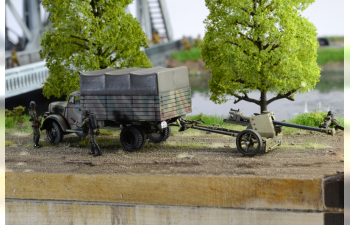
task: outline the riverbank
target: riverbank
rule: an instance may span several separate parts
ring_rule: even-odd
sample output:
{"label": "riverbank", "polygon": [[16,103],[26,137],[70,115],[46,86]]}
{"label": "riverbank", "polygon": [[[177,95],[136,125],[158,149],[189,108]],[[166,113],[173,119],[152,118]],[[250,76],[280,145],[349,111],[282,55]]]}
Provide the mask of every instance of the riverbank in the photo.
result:
{"label": "riverbank", "polygon": [[[190,74],[207,73],[211,72],[210,71],[205,69],[205,62],[203,62],[200,58],[196,61],[192,60],[188,60],[184,62],[179,61],[172,58],[171,58],[167,60],[167,67],[172,68],[182,66],[187,66]],[[329,71],[343,73],[344,71],[344,61],[333,62],[331,61],[324,64],[323,65],[319,64],[319,66],[322,70],[323,71]]]}
{"label": "riverbank", "polygon": [[[319,66],[323,71],[344,72],[344,47],[335,47],[339,45],[341,40],[335,39],[337,40],[332,41],[330,46],[324,47],[320,47],[317,52],[318,56],[317,61]],[[191,74],[206,73],[210,71],[205,69],[205,62],[202,61],[199,48],[195,47],[188,51],[182,50],[178,52],[173,53],[171,57],[167,61],[167,67],[172,68],[180,66],[187,66]]]}

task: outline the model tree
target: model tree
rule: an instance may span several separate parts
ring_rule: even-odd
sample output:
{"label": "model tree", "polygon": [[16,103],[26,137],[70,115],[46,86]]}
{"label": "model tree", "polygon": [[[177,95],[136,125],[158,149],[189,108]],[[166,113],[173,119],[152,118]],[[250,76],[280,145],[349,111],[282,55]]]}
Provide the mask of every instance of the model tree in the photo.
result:
{"label": "model tree", "polygon": [[[276,100],[285,98],[294,101],[293,97],[297,92],[304,93],[313,89],[320,76],[320,69],[316,63],[318,43],[316,38],[317,32],[315,26],[305,18],[301,16],[301,12],[307,8],[315,0],[242,0],[238,1],[222,0],[206,0],[206,5],[211,12],[204,22],[207,30],[204,39],[201,53],[207,69],[211,69],[212,78],[209,82],[211,100],[218,104],[227,101],[227,95],[233,95],[236,99],[234,104],[242,100],[254,103],[260,106],[261,112],[267,110],[267,105]],[[254,90],[260,90],[260,99],[252,99],[247,95]],[[267,99],[267,91],[275,94],[273,98]]]}
{"label": "model tree", "polygon": [[132,67],[153,67],[144,52],[140,51],[140,47],[148,47],[147,39],[139,23],[131,14],[127,14],[124,8],[132,2],[132,0],[44,0],[42,4],[46,11],[50,13],[50,20],[52,25],[44,34],[42,38],[40,56],[46,59],[46,64],[50,71],[50,75],[44,84],[43,91],[45,97],[53,96],[60,97],[79,89],[79,72],[88,71],[102,69],[109,67],[118,69]]}

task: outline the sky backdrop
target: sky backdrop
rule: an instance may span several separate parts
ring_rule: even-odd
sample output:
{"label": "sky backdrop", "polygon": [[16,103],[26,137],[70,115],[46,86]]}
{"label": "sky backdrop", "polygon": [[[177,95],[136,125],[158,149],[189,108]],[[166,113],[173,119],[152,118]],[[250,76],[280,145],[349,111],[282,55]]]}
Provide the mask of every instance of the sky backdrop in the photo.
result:
{"label": "sky backdrop", "polygon": [[[165,0],[173,32],[174,40],[181,39],[183,35],[194,37],[196,37],[200,34],[202,38],[205,33],[205,26],[203,22],[209,13],[209,10],[206,8],[204,0]],[[303,15],[313,22],[318,30],[319,36],[344,36],[344,0],[316,0],[309,8],[304,11]],[[7,26],[14,30],[16,33],[22,34],[21,28],[15,20],[10,10],[6,9],[6,19]],[[11,0],[13,4],[16,8],[18,13],[22,16],[22,0]],[[136,17],[136,3],[132,3],[129,7],[130,12]],[[18,39],[13,34],[9,34],[14,39]],[[4,27],[1,25],[1,29],[4,35]],[[2,4],[6,4],[4,0]]]}

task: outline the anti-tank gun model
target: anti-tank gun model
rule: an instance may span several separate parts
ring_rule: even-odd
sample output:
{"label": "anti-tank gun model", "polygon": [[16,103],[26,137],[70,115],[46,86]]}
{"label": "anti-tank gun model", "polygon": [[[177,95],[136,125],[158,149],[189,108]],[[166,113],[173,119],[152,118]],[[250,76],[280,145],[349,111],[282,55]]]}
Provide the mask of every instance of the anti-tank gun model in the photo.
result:
{"label": "anti-tank gun model", "polygon": [[282,133],[285,127],[290,127],[321,132],[330,135],[335,135],[335,128],[318,128],[283,122],[277,121],[275,119],[274,113],[266,111],[261,114],[254,113],[254,116],[249,116],[243,115],[243,112],[239,110],[235,110],[231,109],[229,112],[229,117],[223,120],[222,122],[239,125],[246,126],[246,129],[242,131],[219,127],[218,125],[213,124],[213,126],[204,126],[199,124],[199,121],[189,121],[181,119],[178,122],[180,126],[180,132],[189,128],[232,136],[236,137],[236,145],[238,150],[243,154],[249,156],[253,156],[262,151],[267,152],[282,144]]}

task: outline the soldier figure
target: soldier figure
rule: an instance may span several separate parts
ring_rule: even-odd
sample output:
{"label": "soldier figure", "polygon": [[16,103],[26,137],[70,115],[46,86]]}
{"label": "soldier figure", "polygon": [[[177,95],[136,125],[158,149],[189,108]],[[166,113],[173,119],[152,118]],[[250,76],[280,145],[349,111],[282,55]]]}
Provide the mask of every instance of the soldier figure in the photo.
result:
{"label": "soldier figure", "polygon": [[31,126],[33,130],[34,136],[33,135],[34,143],[34,147],[39,148],[40,148],[39,144],[38,143],[40,138],[40,134],[39,127],[41,123],[41,118],[39,119],[37,118],[37,114],[35,108],[36,108],[36,104],[35,101],[31,101],[30,104],[30,109],[31,107],[30,113],[31,119],[30,117],[31,125]]}
{"label": "soldier figure", "polygon": [[327,116],[324,117],[324,120],[319,127],[320,128],[328,128],[330,126],[335,126],[335,130],[336,129],[344,130],[344,126],[343,128],[339,123],[339,120],[335,117],[331,111],[329,111],[327,115]]}
{"label": "soldier figure", "polygon": [[[97,156],[101,156],[102,154],[100,150],[100,148],[96,142],[95,137],[95,133],[90,123],[90,112],[89,110],[85,110],[84,109],[83,114],[85,118],[82,124],[78,124],[78,121],[75,121],[75,124],[76,122],[78,128],[87,128],[88,126],[90,138],[89,142],[91,151],[90,152],[89,154],[92,155]],[[97,152],[95,155],[95,148]]]}
{"label": "soldier figure", "polygon": [[15,48],[12,48],[12,56],[11,57],[12,61],[11,65],[13,68],[15,63],[16,63],[18,67],[19,66],[20,66],[17,56],[17,52],[16,52]]}

